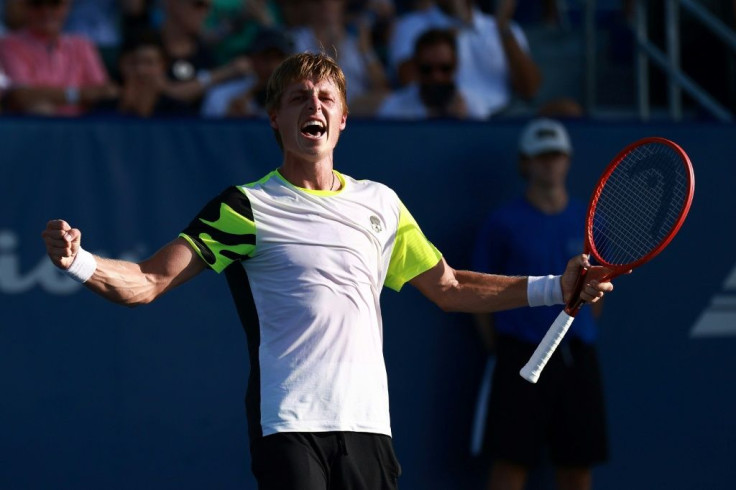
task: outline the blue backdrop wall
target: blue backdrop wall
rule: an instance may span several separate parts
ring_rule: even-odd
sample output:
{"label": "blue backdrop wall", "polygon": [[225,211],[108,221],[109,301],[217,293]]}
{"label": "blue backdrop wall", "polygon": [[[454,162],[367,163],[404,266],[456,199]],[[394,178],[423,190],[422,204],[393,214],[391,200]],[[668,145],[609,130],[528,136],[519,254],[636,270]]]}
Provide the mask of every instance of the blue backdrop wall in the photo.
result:
{"label": "blue backdrop wall", "polygon": [[[280,154],[267,123],[256,121],[165,121],[0,119],[0,489],[246,489],[255,487],[250,473],[243,400],[249,366],[244,337],[223,278],[209,272],[151,305],[132,310],[107,303],[57,272],[46,258],[40,234],[48,219],[63,218],[83,230],[85,248],[107,256],[134,259],[145,257],[174,237],[209,198],[228,185],[253,181],[280,164]],[[570,185],[573,193],[584,199],[604,166],[625,143],[654,134],[675,139],[688,151],[696,167],[696,194],[690,217],[674,242],[655,262],[616,282],[617,291],[607,298],[600,339],[609,411],[612,458],[595,472],[596,488],[732,489],[736,478],[732,448],[736,442],[736,389],[727,366],[736,346],[736,170],[732,161],[736,127],[719,125],[646,125],[572,121],[568,124],[575,149]],[[336,153],[336,168],[352,176],[382,181],[397,191],[429,237],[456,268],[467,268],[475,231],[489,210],[522,190],[515,168],[515,140],[523,121],[476,123],[439,122],[406,124],[350,120]],[[409,286],[400,293],[384,293],[385,341],[395,445],[404,470],[402,489],[481,489],[484,469],[468,452],[472,412],[485,358],[467,315],[443,313]]]}

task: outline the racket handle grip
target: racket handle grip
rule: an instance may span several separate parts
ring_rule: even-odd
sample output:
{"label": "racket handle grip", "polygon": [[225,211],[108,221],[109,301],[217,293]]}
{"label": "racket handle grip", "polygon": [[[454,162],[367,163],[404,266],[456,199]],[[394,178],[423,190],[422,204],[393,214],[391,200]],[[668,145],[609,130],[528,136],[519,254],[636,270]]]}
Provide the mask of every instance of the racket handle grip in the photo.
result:
{"label": "racket handle grip", "polygon": [[535,350],[527,364],[521,369],[520,374],[523,378],[532,383],[536,383],[542,371],[574,320],[574,316],[569,315],[564,309],[558,316],[549,329]]}

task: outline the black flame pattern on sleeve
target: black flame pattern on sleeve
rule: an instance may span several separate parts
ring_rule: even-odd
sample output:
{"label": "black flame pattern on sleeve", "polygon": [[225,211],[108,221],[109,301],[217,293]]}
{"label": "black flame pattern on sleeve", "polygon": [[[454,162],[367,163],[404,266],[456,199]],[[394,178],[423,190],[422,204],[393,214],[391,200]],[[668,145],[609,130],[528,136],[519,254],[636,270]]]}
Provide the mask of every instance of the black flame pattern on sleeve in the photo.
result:
{"label": "black flame pattern on sleeve", "polygon": [[[246,259],[249,257],[238,250],[244,245],[255,245],[256,240],[253,214],[250,201],[245,193],[235,186],[230,186],[204,206],[198,214],[182,232],[193,242],[201,256],[210,267],[217,263],[217,254],[227,259],[227,263]],[[221,218],[221,212],[223,203],[231,209],[243,220],[233,225],[232,220],[229,220],[227,226],[215,226]],[[208,240],[204,241],[203,236],[210,236]],[[212,242],[218,246],[215,248]]]}

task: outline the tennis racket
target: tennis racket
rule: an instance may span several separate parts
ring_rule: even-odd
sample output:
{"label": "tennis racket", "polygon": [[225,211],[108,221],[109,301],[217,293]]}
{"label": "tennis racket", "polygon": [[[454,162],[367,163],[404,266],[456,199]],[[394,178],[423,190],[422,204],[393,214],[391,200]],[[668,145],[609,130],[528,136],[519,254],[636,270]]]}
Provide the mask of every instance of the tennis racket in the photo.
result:
{"label": "tennis racket", "polygon": [[[662,251],[678,232],[688,213],[694,195],[694,174],[691,162],[682,148],[673,142],[659,137],[650,137],[632,143],[621,151],[608,166],[598,181],[589,203],[585,226],[584,253],[589,254],[606,272],[601,280],[610,280],[646,263]],[[587,270],[582,269],[574,287],[572,296],[545,335],[528,362],[520,371],[521,377],[535,384],[543,369],[566,333],[584,302],[580,297]]]}

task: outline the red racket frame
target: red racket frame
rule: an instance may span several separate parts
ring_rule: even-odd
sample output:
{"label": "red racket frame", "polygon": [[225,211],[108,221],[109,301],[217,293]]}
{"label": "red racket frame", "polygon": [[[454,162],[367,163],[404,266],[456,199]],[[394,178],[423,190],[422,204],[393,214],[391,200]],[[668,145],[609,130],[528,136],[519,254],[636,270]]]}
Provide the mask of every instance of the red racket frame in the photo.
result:
{"label": "red racket frame", "polygon": [[[602,266],[609,271],[601,280],[609,280],[626,273],[639,266],[649,261],[657,255],[670,243],[681,227],[689,211],[694,195],[695,178],[692,164],[688,156],[682,148],[672,141],[661,137],[647,137],[634,142],[622,149],[606,168],[599,180],[591,197],[586,218],[584,253],[589,254]],[[607,262],[601,258],[593,243],[593,219],[599,197],[608,179],[618,165],[629,153],[639,147],[651,143],[659,143],[670,147],[680,156],[687,173],[689,186],[687,199],[679,214],[675,224],[667,235],[657,247],[641,258],[629,264],[615,265]],[[571,316],[575,315],[584,302],[578,298],[587,270],[583,269],[576,283],[571,301],[565,309]]]}

